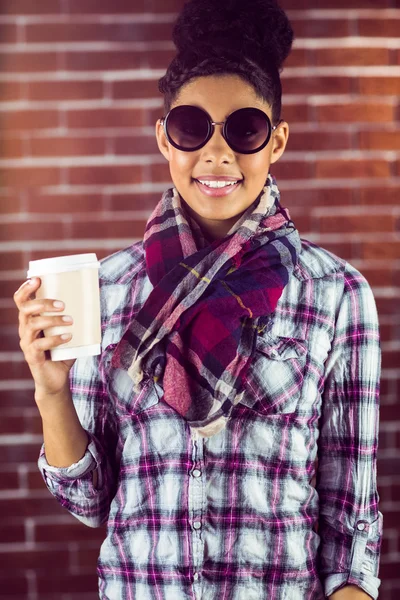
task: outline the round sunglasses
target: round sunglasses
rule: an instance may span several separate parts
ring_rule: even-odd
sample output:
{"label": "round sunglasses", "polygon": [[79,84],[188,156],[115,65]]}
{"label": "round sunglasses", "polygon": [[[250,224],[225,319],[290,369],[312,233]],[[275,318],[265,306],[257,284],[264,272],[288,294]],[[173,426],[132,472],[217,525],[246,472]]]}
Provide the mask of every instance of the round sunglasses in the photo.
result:
{"label": "round sunglasses", "polygon": [[188,105],[180,105],[170,110],[166,116],[159,119],[163,126],[167,140],[177,149],[186,152],[192,152],[200,149],[209,141],[215,130],[215,125],[222,125],[222,136],[233,151],[242,154],[251,154],[261,151],[268,143],[272,133],[282,121],[273,127],[267,114],[259,109],[251,107],[242,108],[231,113],[224,122],[213,122],[209,114],[199,107]]}

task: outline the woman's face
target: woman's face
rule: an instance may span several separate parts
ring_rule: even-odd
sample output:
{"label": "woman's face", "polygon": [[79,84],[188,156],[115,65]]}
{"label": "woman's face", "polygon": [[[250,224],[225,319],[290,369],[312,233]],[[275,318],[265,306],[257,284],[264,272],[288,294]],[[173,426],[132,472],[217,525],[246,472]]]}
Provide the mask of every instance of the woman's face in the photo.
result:
{"label": "woman's face", "polygon": [[[284,152],[288,136],[288,125],[284,122],[273,132],[267,146],[257,153],[251,154],[240,154],[232,150],[222,136],[222,126],[218,125],[214,126],[214,134],[205,146],[194,152],[186,152],[176,149],[167,141],[162,124],[157,120],[156,129],[157,142],[161,152],[169,162],[171,176],[175,187],[188,206],[190,214],[210,239],[222,239],[244,212],[255,200],[262,190],[269,172],[270,164],[276,162]],[[202,108],[210,115],[213,121],[223,122],[233,111],[247,107],[254,107],[262,110],[271,118],[271,107],[257,96],[253,87],[236,75],[202,77],[192,80],[182,88],[177,99],[171,108],[181,105],[190,105]],[[198,183],[198,179],[207,180],[207,176],[227,176],[241,181],[229,194],[218,197],[211,195],[207,188]]]}

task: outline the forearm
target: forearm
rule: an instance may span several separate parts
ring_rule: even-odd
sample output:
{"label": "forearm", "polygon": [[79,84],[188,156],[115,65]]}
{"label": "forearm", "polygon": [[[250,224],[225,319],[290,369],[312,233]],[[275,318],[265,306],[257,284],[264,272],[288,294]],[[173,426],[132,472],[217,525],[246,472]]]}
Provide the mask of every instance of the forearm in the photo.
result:
{"label": "forearm", "polygon": [[338,590],[328,597],[331,600],[371,600],[371,598],[368,594],[358,587],[353,585],[347,585],[342,588]]}
{"label": "forearm", "polygon": [[38,392],[34,395],[42,418],[44,442],[46,458],[49,465],[57,467],[68,467],[77,462],[84,456],[89,441],[87,433],[80,424],[72,399],[71,393],[68,387],[62,394],[50,398],[41,396]]}

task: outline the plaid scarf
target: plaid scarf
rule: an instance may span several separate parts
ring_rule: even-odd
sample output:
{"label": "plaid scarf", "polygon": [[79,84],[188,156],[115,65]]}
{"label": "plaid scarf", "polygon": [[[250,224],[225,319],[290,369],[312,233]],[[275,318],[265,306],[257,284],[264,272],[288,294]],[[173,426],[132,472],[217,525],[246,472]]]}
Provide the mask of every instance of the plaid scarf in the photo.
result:
{"label": "plaid scarf", "polygon": [[190,218],[176,189],[172,188],[165,193],[147,222],[144,238],[146,269],[153,288],[146,302],[134,318],[114,352],[112,366],[127,370],[134,383],[134,390],[138,392],[143,382],[150,377],[162,387],[164,401],[176,410],[201,435],[207,437],[216,433],[224,427],[234,407],[244,396],[243,383],[255,348],[256,338],[266,317],[273,312],[297,262],[300,246],[299,235],[287,212],[279,203],[279,191],[273,178],[269,175],[265,186],[259,196],[221,241],[207,242],[197,223]]}

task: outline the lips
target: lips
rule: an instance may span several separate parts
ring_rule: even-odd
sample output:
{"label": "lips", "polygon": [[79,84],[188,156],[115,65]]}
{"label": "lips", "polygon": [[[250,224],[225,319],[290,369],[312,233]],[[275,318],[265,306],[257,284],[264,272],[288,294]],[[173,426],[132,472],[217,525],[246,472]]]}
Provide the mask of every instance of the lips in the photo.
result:
{"label": "lips", "polygon": [[[237,184],[233,185],[228,185],[224,187],[218,188],[212,188],[208,186],[201,183],[198,179],[194,179],[195,183],[201,192],[205,195],[211,197],[223,197],[231,194],[241,186],[242,180],[239,180]],[[204,178],[204,181],[238,181],[234,178],[226,178],[216,177],[212,179],[209,177]]]}

